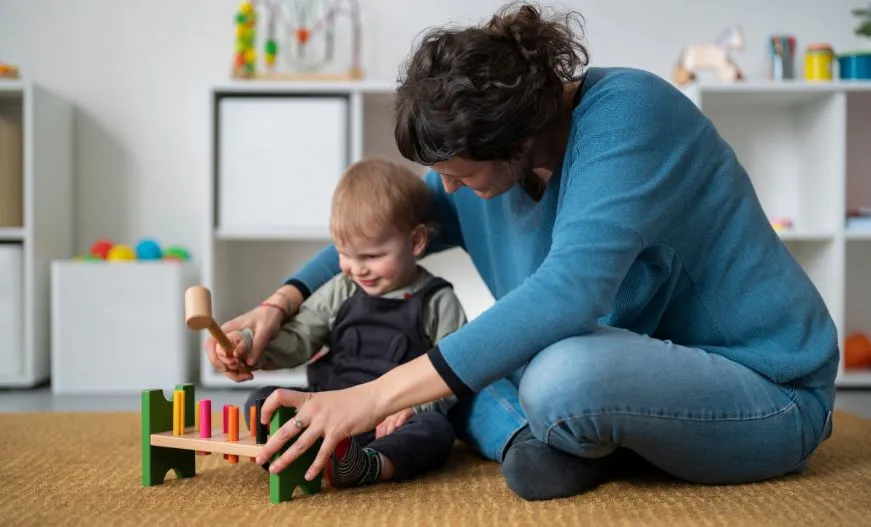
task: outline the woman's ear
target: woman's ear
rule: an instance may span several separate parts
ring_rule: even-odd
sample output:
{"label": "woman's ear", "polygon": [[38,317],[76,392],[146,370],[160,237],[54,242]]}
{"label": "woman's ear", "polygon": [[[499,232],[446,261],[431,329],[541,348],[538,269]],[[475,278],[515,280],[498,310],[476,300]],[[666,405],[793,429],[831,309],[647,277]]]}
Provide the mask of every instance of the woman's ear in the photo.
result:
{"label": "woman's ear", "polygon": [[426,226],[421,224],[415,227],[412,232],[412,248],[415,258],[420,258],[424,255],[429,239],[429,234]]}

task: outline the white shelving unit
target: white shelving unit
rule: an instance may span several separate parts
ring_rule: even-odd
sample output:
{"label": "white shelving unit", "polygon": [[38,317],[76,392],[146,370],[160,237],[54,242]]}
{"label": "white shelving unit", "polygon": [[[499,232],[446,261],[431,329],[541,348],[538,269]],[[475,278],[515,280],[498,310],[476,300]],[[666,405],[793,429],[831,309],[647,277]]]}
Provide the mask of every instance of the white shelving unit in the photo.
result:
{"label": "white shelving unit", "polygon": [[[846,336],[854,332],[871,333],[871,232],[846,228],[846,210],[871,205],[871,83],[849,82],[812,83],[801,81],[771,82],[763,81],[731,84],[694,85],[685,92],[711,120],[734,149],[750,175],[763,207],[771,218],[790,218],[794,224],[793,230],[781,233],[781,238],[812,279],[824,298],[838,328],[842,346]],[[838,386],[871,387],[871,371],[844,370],[843,363],[837,379]]]}
{"label": "white shelving unit", "polygon": [[[348,164],[366,155],[385,155],[403,162],[422,175],[424,168],[403,160],[394,145],[391,117],[395,84],[387,82],[307,83],[299,82],[239,81],[212,87],[209,92],[213,154],[209,181],[211,197],[203,262],[203,283],[212,290],[214,317],[222,323],[250,309],[279,286],[282,281],[329,242],[328,212],[335,181]],[[470,318],[485,309],[493,300],[467,256],[460,251],[449,251],[426,258],[424,265],[452,282]],[[304,368],[288,372],[256,372],[255,379],[244,387],[271,384],[289,386],[305,384]],[[264,214],[228,220],[222,209],[246,200],[272,207]],[[200,366],[201,384],[210,387],[240,386],[214,371],[203,353]],[[242,180],[258,193],[252,196],[222,195],[229,188],[244,188],[238,183]],[[268,195],[263,189],[283,189]]]}
{"label": "white shelving unit", "polygon": [[51,260],[71,257],[74,249],[73,208],[73,109],[70,103],[27,80],[0,80],[0,205],[6,212],[0,214],[0,248],[17,255],[6,261],[18,260],[14,265],[21,273],[0,277],[0,304],[11,298],[19,305],[5,311],[0,308],[0,316],[14,316],[13,322],[0,320],[0,326],[13,334],[0,334],[0,387],[31,387],[47,380],[50,373],[50,265]]}
{"label": "white shelving unit", "polygon": [[[218,321],[226,321],[251,308],[328,242],[327,216],[319,213],[315,219],[296,213],[314,203],[327,204],[337,175],[349,163],[365,155],[382,154],[401,160],[394,144],[391,117],[394,84],[373,82],[329,83],[277,83],[253,81],[221,85],[211,88],[213,161],[203,279],[213,293],[213,310]],[[762,202],[771,217],[791,217],[796,227],[781,237],[816,284],[835,318],[841,337],[854,331],[871,332],[871,232],[848,231],[845,227],[846,208],[871,204],[871,84],[830,83],[826,84],[745,82],[737,85],[696,85],[686,92],[714,122],[747,167]],[[454,251],[430,257],[423,263],[452,282],[470,317],[476,316],[493,301],[465,254]],[[222,195],[222,189],[243,187],[225,184],[225,178],[243,178],[261,194],[242,198],[270,202],[269,223],[227,224],[220,209],[238,203],[236,196]],[[299,385],[306,382],[302,368],[289,373],[259,372],[253,384]],[[336,101],[341,119],[325,105],[321,116],[304,109],[295,120],[290,106],[300,101]],[[207,386],[237,386],[213,370],[204,355],[201,362],[201,382]],[[839,386],[871,386],[871,372],[839,372]],[[232,117],[241,105],[261,114],[258,121]],[[265,100],[273,111],[256,110]],[[268,195],[263,189],[283,189]]]}

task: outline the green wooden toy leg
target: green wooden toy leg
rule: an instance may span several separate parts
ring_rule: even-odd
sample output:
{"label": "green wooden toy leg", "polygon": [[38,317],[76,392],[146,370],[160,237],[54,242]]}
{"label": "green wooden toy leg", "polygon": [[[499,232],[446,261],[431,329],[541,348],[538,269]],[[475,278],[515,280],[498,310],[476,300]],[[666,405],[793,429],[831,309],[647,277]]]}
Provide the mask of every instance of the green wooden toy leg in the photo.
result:
{"label": "green wooden toy leg", "polygon": [[[151,446],[150,441],[151,434],[169,431],[173,430],[173,409],[172,398],[167,402],[162,390],[146,390],[142,392],[141,401],[142,461],[142,484],[147,487],[162,484],[168,470],[174,470],[178,479],[195,476],[195,455],[194,451]],[[179,384],[174,389],[185,391],[185,421],[186,427],[194,424],[195,405],[193,384]]]}
{"label": "green wooden toy leg", "polygon": [[[321,474],[311,481],[306,481],[304,477],[306,471],[315,459],[322,443],[320,439],[293,463],[278,474],[270,474],[270,502],[275,504],[290,500],[295,489],[298,485],[306,496],[321,492]],[[296,412],[293,408],[281,407],[273,416],[270,423],[270,435],[277,433],[278,429],[294,416]],[[298,435],[288,441],[273,457],[274,461],[298,438]]]}

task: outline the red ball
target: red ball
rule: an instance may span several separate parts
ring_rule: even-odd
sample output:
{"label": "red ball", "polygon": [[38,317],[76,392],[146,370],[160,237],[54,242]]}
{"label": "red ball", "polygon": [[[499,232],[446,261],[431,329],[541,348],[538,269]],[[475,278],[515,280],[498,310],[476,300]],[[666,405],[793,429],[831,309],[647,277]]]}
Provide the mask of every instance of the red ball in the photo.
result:
{"label": "red ball", "polygon": [[115,245],[111,240],[102,239],[94,243],[91,248],[91,255],[106,260],[109,250]]}

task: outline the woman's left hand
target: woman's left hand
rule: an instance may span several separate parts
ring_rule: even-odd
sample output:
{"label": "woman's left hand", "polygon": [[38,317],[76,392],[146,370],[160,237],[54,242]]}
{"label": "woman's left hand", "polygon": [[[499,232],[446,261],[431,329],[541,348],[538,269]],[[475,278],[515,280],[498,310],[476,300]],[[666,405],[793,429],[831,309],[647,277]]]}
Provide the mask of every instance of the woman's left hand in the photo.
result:
{"label": "woman's left hand", "polygon": [[[293,407],[298,409],[295,418],[290,420],[270,437],[257,457],[256,462],[261,465],[270,460],[269,472],[278,474],[304,453],[322,436],[323,442],[316,458],[305,474],[306,480],[312,480],[327,467],[331,455],[341,441],[354,435],[374,429],[386,416],[379,414],[379,402],[376,396],[375,383],[368,383],[341,390],[314,393],[300,392],[284,389],[275,390],[265,401],[261,411],[261,423],[268,424],[278,407]],[[277,460],[270,461],[274,454],[296,434],[301,435]]]}

